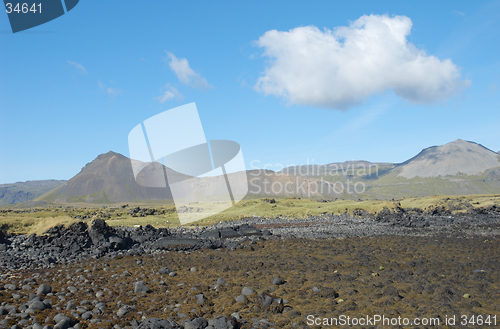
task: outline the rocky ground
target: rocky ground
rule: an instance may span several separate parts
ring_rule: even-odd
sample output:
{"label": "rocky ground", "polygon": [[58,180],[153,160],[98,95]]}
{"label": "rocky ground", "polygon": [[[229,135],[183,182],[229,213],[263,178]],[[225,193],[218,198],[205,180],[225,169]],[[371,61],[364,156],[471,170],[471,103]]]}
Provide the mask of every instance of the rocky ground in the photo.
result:
{"label": "rocky ground", "polygon": [[[100,218],[87,227],[82,221],[67,228],[58,225],[42,235],[0,235],[0,327],[63,328],[107,327],[160,328],[293,328],[309,326],[311,319],[337,318],[341,316],[360,317],[378,314],[388,317],[433,317],[443,321],[452,316],[474,318],[474,323],[467,322],[467,327],[485,327],[475,320],[489,317],[489,326],[493,328],[493,315],[500,323],[500,208],[493,206],[461,213],[435,208],[430,212],[413,209],[384,210],[376,215],[360,213],[356,216],[327,214],[300,220],[252,218],[196,228],[156,229],[150,226],[134,228],[111,228]],[[376,324],[361,327],[375,328]],[[407,327],[424,327],[413,324]]]}

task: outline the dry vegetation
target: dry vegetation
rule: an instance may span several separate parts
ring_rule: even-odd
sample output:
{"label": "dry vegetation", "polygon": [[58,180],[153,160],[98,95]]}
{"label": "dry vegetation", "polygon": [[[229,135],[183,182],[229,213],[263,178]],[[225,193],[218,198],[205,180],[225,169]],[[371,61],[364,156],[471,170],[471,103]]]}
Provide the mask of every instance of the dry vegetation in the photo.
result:
{"label": "dry vegetation", "polygon": [[[434,196],[415,198],[406,198],[395,200],[318,200],[294,198],[268,199],[270,198],[243,200],[236,205],[216,215],[204,219],[190,225],[209,225],[220,221],[237,220],[242,218],[256,216],[266,218],[284,217],[289,218],[306,218],[311,215],[348,213],[355,214],[362,210],[372,213],[377,213],[385,207],[392,209],[398,204],[404,208],[417,208],[426,210],[432,207],[441,207],[462,213],[471,207],[477,208],[493,205],[500,205],[500,195],[469,195],[467,196]],[[149,203],[129,205],[94,206],[84,205],[66,205],[42,207],[36,207],[28,209],[16,209],[0,208],[0,229],[14,233],[32,233],[41,234],[47,229],[57,224],[63,224],[68,225],[77,220],[82,220],[88,223],[95,218],[104,218],[110,226],[129,226],[150,224],[156,227],[164,227],[179,226],[179,221],[173,205],[160,205]],[[141,209],[138,213],[132,213],[137,207]]]}

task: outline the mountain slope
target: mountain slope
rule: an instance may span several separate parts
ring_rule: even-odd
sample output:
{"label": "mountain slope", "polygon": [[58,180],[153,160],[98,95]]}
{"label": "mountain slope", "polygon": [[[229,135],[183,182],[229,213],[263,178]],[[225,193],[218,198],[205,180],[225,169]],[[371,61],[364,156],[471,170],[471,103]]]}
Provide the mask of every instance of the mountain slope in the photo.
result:
{"label": "mountain slope", "polygon": [[0,184],[0,205],[11,204],[15,204],[30,201],[48,192],[58,186],[62,184],[67,181],[61,180],[36,180],[34,181],[18,182],[10,184]]}
{"label": "mountain slope", "polygon": [[[276,197],[339,198],[343,199],[364,198],[391,198],[409,196],[500,193],[500,155],[478,144],[461,140],[457,140],[445,145],[431,147],[423,150],[416,156],[401,164],[381,163],[372,163],[365,161],[351,161],[321,165],[307,165],[286,167],[279,172],[264,170],[252,170],[246,172],[248,180],[248,198],[257,197]],[[34,202],[51,203],[71,202],[92,203],[140,202],[151,200],[172,200],[172,194],[168,187],[149,188],[139,185],[134,177],[130,159],[118,153],[110,152],[100,155],[93,161],[85,166],[80,172],[64,184],[34,200]],[[191,187],[201,197],[211,197],[218,181],[215,177],[206,177],[196,181]],[[158,167],[144,169],[136,180],[140,182],[152,171],[162,174],[164,169],[169,172],[170,183],[183,180],[190,177],[175,172],[170,169],[158,164]],[[179,193],[190,193],[186,190]]]}
{"label": "mountain slope", "polygon": [[354,161],[337,162],[324,165],[317,165],[315,164],[307,165],[289,166],[278,172],[284,174],[300,176],[309,176],[313,177],[328,176],[351,175],[365,175],[369,176],[375,172],[379,175],[383,172],[387,172],[388,170],[393,169],[395,165],[391,163],[374,163],[362,160]]}
{"label": "mountain slope", "polygon": [[424,149],[417,155],[411,159],[397,166],[398,176],[410,179],[416,177],[420,178],[453,176],[458,174],[477,175],[482,173],[489,169],[500,167],[500,159],[498,154],[476,143],[459,139],[441,146],[435,146]]}
{"label": "mountain slope", "polygon": [[139,185],[134,178],[130,159],[120,154],[111,151],[107,153],[99,155],[96,159],[86,165],[79,173],[62,185],[52,191],[41,197],[36,199],[36,201],[56,202],[77,202],[104,203],[123,202],[145,200],[172,200],[171,191],[167,188],[150,188]]}

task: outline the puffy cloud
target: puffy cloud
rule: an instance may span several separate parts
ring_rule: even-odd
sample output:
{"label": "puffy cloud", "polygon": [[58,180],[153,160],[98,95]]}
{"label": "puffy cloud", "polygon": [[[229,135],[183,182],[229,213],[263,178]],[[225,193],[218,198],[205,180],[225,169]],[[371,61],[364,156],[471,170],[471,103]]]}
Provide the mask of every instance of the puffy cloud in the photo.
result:
{"label": "puffy cloud", "polygon": [[176,75],[180,82],[186,85],[204,90],[212,88],[212,86],[208,83],[206,79],[199,74],[194,71],[189,65],[188,59],[182,58],[178,58],[173,54],[167,51],[167,54],[170,60],[169,65],[171,69]]}
{"label": "puffy cloud", "polygon": [[470,80],[461,80],[459,69],[450,59],[441,60],[417,48],[411,43],[407,41],[412,25],[411,19],[404,16],[371,15],[363,16],[349,25],[330,30],[321,31],[315,26],[298,27],[286,32],[274,30],[267,31],[256,42],[257,46],[264,48],[264,55],[270,59],[269,65],[254,87],[258,92],[283,98],[292,104],[308,105],[340,109],[345,109],[361,103],[371,95],[392,89],[397,95],[413,103],[435,103],[451,97],[470,84]]}
{"label": "puffy cloud", "polygon": [[76,62],[70,61],[68,59],[67,63],[74,67],[78,71],[83,75],[87,75],[87,72],[83,65],[80,64]]}
{"label": "puffy cloud", "polygon": [[175,88],[168,84],[165,86],[165,90],[162,95],[159,96],[154,98],[154,99],[159,101],[160,103],[164,103],[168,100],[176,98],[177,99],[183,99],[183,95]]}

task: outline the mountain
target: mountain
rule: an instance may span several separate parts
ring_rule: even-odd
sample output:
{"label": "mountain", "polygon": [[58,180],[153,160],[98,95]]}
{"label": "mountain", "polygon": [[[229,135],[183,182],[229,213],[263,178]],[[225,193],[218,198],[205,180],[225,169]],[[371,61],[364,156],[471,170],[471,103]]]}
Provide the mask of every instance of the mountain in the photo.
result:
{"label": "mountain", "polygon": [[34,181],[18,182],[10,184],[0,184],[0,205],[11,204],[15,204],[30,201],[48,192],[58,186],[66,182],[67,181],[61,180],[36,180]]}
{"label": "mountain", "polygon": [[343,190],[336,186],[333,186],[331,181],[322,178],[295,175],[261,169],[263,170],[255,170],[247,171],[248,185],[248,193],[247,197],[256,197],[263,196],[278,197],[282,196],[289,197],[321,198],[326,197],[334,198],[335,197],[339,198],[343,196]]}
{"label": "mountain", "polygon": [[365,196],[372,198],[381,198],[385,199],[392,198],[430,196],[428,195],[460,195],[483,194],[495,194],[500,193],[500,158],[498,154],[479,144],[459,139],[445,145],[426,148],[414,157],[396,166],[389,172],[381,175],[376,179],[364,182],[367,186]]}
{"label": "mountain", "polygon": [[[414,157],[400,164],[384,163],[374,163],[366,161],[349,161],[318,165],[289,166],[277,172],[269,170],[252,170],[246,171],[249,192],[246,198],[259,197],[299,197],[335,199],[382,198],[386,199],[404,197],[433,195],[480,194],[500,193],[500,158],[498,154],[476,143],[458,139],[448,144],[426,148]],[[75,176],[49,192],[33,200],[36,203],[103,203],[140,202],[152,200],[169,201],[173,199],[169,187],[145,187],[137,183],[133,173],[131,160],[123,155],[113,152],[100,155],[86,166]],[[199,197],[212,197],[217,189],[226,186],[216,177],[205,177],[192,182],[190,186],[180,192],[182,194],[194,189]],[[169,183],[185,180],[192,177],[180,174],[160,164],[156,166],[148,166],[137,176],[137,181],[142,182],[151,173],[160,175],[162,179],[154,181],[162,183],[164,171],[168,172]],[[228,174],[228,180],[233,175],[241,175],[241,173]]]}
{"label": "mountain", "polygon": [[324,165],[307,165],[289,166],[278,172],[281,173],[292,175],[316,177],[325,176],[351,175],[355,175],[364,170],[369,171],[370,169],[377,168],[379,175],[381,171],[386,172],[394,168],[396,164],[388,163],[376,163],[360,160],[354,161],[337,162]]}
{"label": "mountain", "polygon": [[124,202],[144,200],[172,200],[172,196],[169,188],[161,188],[145,187],[138,184],[134,178],[132,167],[130,159],[118,153],[110,152],[102,154],[82,168],[79,173],[62,185],[34,201],[58,202],[74,202],[105,203]]}
{"label": "mountain", "polygon": [[427,178],[425,177],[454,176],[460,174],[473,175],[477,175],[482,173],[489,169],[500,167],[500,159],[498,154],[479,144],[459,139],[441,146],[435,146],[424,149],[419,154],[398,166],[398,176],[410,179],[416,177]]}

